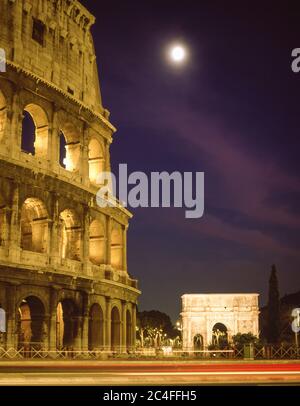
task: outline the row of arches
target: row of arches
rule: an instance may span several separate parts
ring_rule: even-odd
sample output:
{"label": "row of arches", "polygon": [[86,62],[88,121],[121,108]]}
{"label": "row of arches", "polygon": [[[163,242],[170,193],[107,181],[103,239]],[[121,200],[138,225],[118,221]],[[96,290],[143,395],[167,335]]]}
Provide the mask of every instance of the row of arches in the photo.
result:
{"label": "row of arches", "polygon": [[[21,303],[18,309],[18,321],[17,325],[18,337],[18,348],[23,348],[28,349],[32,347],[38,348],[42,348],[48,337],[45,309],[43,304],[40,299],[34,296],[27,296]],[[58,303],[56,311],[56,348],[60,350],[64,349],[68,350],[73,349],[80,348],[81,344],[81,339],[80,335],[81,329],[81,319],[79,310],[75,303],[70,299],[64,299]],[[91,307],[89,312],[88,329],[88,350],[92,351],[105,349],[105,322],[103,311],[101,307],[98,303],[94,303]],[[114,306],[111,311],[110,316],[110,336],[111,338],[109,347],[113,351],[118,351],[121,346],[121,319],[118,307]],[[126,319],[122,322],[126,324],[126,337],[125,344],[127,350],[131,349],[133,344],[132,335],[132,317],[130,311],[126,310]]]}
{"label": "row of arches", "polygon": [[[227,346],[228,344],[228,331],[226,326],[222,323],[218,322],[213,326],[212,331],[212,336],[211,344],[219,348],[223,348]],[[204,341],[203,336],[199,333],[194,335],[193,340],[193,346],[195,351],[199,351],[203,350],[204,346]]]}
{"label": "row of arches", "polygon": [[[40,199],[31,197],[25,200],[21,208],[20,223],[20,245],[23,250],[41,253],[48,253],[51,236],[49,230],[50,218],[44,203]],[[102,221],[98,219],[92,219],[89,225],[89,233],[88,250],[90,262],[96,265],[107,264],[107,247],[108,239],[107,232],[110,232],[110,262],[113,267],[117,269],[122,269],[123,261],[124,230],[121,224],[114,222],[111,230],[107,230]],[[58,234],[59,248],[61,257],[80,261],[82,258],[82,253],[83,235],[82,222],[79,217],[73,209],[65,209],[59,215]],[[0,209],[0,231],[4,229],[5,218],[4,211]]]}
{"label": "row of arches", "polygon": [[[50,128],[48,116],[43,108],[37,104],[29,103],[24,107],[21,134],[21,151],[34,156],[47,159],[49,155],[49,136]],[[78,171],[82,160],[82,146],[80,133],[73,123],[63,122],[59,126],[57,160],[61,167],[71,172]],[[98,177],[105,169],[105,148],[96,135],[92,135],[88,145],[88,160],[89,178],[92,184],[97,184]],[[3,139],[7,122],[7,104],[3,93],[0,89],[0,141]]]}

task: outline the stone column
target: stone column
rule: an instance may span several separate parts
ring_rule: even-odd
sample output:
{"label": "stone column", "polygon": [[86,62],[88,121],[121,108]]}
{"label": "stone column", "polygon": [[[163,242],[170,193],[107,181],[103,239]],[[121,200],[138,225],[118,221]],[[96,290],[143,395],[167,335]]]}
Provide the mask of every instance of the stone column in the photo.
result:
{"label": "stone column", "polygon": [[44,317],[42,328],[42,348],[44,351],[48,351],[50,348],[49,344],[50,328],[50,314],[45,314]]}
{"label": "stone column", "polygon": [[121,324],[121,352],[125,352],[127,351],[126,340],[127,329],[125,328],[127,327],[126,322],[126,302],[124,301],[121,302],[122,307]]}
{"label": "stone column", "polygon": [[13,113],[12,108],[12,104],[8,105],[6,98],[5,100],[5,105],[3,110],[1,110],[0,115],[0,121],[2,121],[0,125],[1,142],[0,146],[1,150],[5,151],[5,154],[12,150],[12,131],[11,133],[12,123]]}
{"label": "stone column", "polygon": [[57,196],[54,194],[52,194],[52,206],[53,208],[52,221],[49,222],[50,246],[49,250],[50,252],[50,263],[53,265],[59,264],[60,260],[59,255],[60,255],[59,242],[58,236],[59,230],[59,213]]}
{"label": "stone column", "polygon": [[[213,324],[211,321],[211,317],[210,314],[207,318],[206,333],[207,331],[206,338],[206,346],[208,346],[211,342],[212,344],[213,334],[212,330]],[[211,309],[209,307],[209,313],[211,313]]]}
{"label": "stone column", "polygon": [[123,271],[127,273],[127,235],[128,225],[126,225],[123,230],[123,248],[122,252],[123,254],[123,261],[122,259],[123,264],[122,265]]}
{"label": "stone column", "polygon": [[89,268],[88,270],[89,260],[89,232],[90,220],[89,211],[88,207],[84,207],[83,216],[83,220],[82,241],[82,259],[84,271],[85,274],[88,274]]}
{"label": "stone column", "polygon": [[132,308],[132,334],[131,345],[133,350],[135,350],[136,344],[136,318],[137,308],[135,303],[133,303]]}
{"label": "stone column", "polygon": [[110,156],[110,147],[111,141],[107,140],[106,139],[105,148],[105,170],[106,172],[110,172],[111,171]]}
{"label": "stone column", "polygon": [[13,26],[11,31],[12,33],[14,50],[13,61],[18,64],[22,64],[23,58],[23,52],[22,31],[22,23],[23,11],[22,2],[12,2],[14,3],[10,5],[14,8],[13,15],[14,13]]}
{"label": "stone column", "polygon": [[18,334],[16,322],[16,298],[17,286],[12,284],[7,286],[6,290],[6,294],[7,300],[6,299],[7,307],[7,311],[6,315],[7,321],[6,344],[6,349],[13,348],[17,348],[18,343],[17,342]]}
{"label": "stone column", "polygon": [[193,349],[193,340],[192,333],[191,328],[192,330],[191,320],[189,316],[188,315],[187,322],[187,339],[188,347],[188,351],[192,351]]}
{"label": "stone column", "polygon": [[87,186],[88,186],[90,182],[89,181],[89,128],[87,124],[85,122],[84,127],[83,135],[82,154],[81,164],[82,166],[82,183]]}
{"label": "stone column", "polygon": [[[50,293],[50,298],[49,319],[49,350],[55,352],[57,348],[57,316],[58,294],[58,290],[54,288],[51,288]],[[50,354],[54,356],[54,353]]]}
{"label": "stone column", "polygon": [[109,216],[107,216],[106,221],[106,264],[110,266],[111,266],[111,217]]}
{"label": "stone column", "polygon": [[19,157],[21,146],[21,139],[22,125],[23,115],[20,106],[20,100],[19,95],[20,89],[17,89],[13,96],[12,104],[8,112],[8,117],[10,121],[10,136],[8,140],[8,146],[11,152],[11,156],[16,159],[20,158]]}
{"label": "stone column", "polygon": [[78,316],[73,318],[77,321],[77,334],[74,338],[74,342],[73,349],[76,351],[80,351],[82,348],[82,344],[83,326],[83,318],[82,316]]}
{"label": "stone column", "polygon": [[32,247],[35,252],[43,253],[47,253],[48,255],[49,235],[49,221],[48,219],[44,219],[42,220],[38,219],[31,222],[32,234]]}
{"label": "stone column", "polygon": [[82,177],[81,164],[81,157],[82,147],[80,143],[81,142],[73,142],[75,143],[70,143],[66,145],[66,153],[67,157],[66,170],[73,172],[75,172],[81,176],[79,177]]}
{"label": "stone column", "polygon": [[46,243],[45,252],[47,253],[48,259],[48,264],[50,260],[51,248],[51,232],[52,228],[51,228],[53,223],[52,220],[51,221],[48,217],[47,222],[46,239]]}
{"label": "stone column", "polygon": [[50,163],[52,170],[57,171],[58,171],[59,165],[60,148],[59,141],[59,137],[60,129],[59,131],[58,113],[59,109],[54,106],[53,112],[52,125],[49,138],[49,146],[50,144],[49,152],[48,156],[50,157]]}
{"label": "stone column", "polygon": [[108,351],[112,350],[111,349],[111,301],[110,297],[106,297],[106,306],[105,325],[105,349]]}
{"label": "stone column", "polygon": [[89,310],[88,295],[86,294],[84,294],[83,299],[83,309],[82,328],[82,351],[88,351],[88,345],[89,339],[88,335],[89,331]]}
{"label": "stone column", "polygon": [[11,208],[6,207],[2,209],[1,210],[1,245],[7,248],[9,247],[9,241],[10,235],[9,231],[10,227],[9,228],[11,217]]}
{"label": "stone column", "polygon": [[12,204],[11,218],[10,229],[10,237],[9,254],[11,258],[12,262],[18,262],[20,259],[20,245],[21,241],[20,218],[20,214],[21,208],[19,208],[19,185],[15,184],[14,186]]}
{"label": "stone column", "polygon": [[187,322],[187,318],[185,314],[182,314],[182,321],[181,325],[182,331],[181,330],[182,348],[183,350],[187,350],[188,346],[188,334],[187,327],[188,329]]}

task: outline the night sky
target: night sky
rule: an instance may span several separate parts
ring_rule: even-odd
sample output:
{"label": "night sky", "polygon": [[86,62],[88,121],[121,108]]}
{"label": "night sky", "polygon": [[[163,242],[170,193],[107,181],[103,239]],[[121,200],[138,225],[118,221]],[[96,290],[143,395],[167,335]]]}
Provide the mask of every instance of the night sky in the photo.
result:
{"label": "night sky", "polygon": [[[291,71],[292,49],[300,46],[300,8],[296,9],[291,2],[206,1],[103,1],[81,0],[83,4],[96,16],[97,22],[93,28],[104,108],[111,110],[111,121],[118,129],[111,149],[113,170],[117,171],[119,163],[127,163],[129,171],[205,171],[205,213],[203,218],[196,220],[184,219],[184,209],[134,209],[128,236],[128,272],[138,279],[142,290],[139,309],[156,309],[167,312],[175,321],[180,310],[180,296],[185,293],[256,292],[261,293],[260,304],[264,304],[267,298],[268,280],[272,263],[277,265],[281,295],[300,290],[300,255],[299,251],[300,145],[300,72],[296,74]],[[190,55],[187,63],[180,68],[169,63],[165,55],[166,47],[177,40],[188,46]]]}

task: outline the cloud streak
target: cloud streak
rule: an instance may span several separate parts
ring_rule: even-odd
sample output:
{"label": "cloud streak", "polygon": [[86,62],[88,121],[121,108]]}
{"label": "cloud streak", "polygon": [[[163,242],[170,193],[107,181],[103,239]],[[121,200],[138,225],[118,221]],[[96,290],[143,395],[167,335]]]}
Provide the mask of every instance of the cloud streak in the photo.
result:
{"label": "cloud streak", "polygon": [[[190,108],[185,100],[175,99],[163,94],[159,86],[148,86],[149,100],[157,100],[156,105],[147,101],[144,78],[138,77],[131,70],[126,73],[127,86],[130,91],[130,98],[137,101],[139,113],[138,122],[142,122],[143,126],[154,131],[161,130],[165,137],[170,137],[170,143],[177,139],[187,146],[189,157],[195,162],[200,161],[201,156],[209,163],[206,167],[206,179],[211,179],[210,172],[219,178],[215,185],[209,185],[209,195],[207,195],[206,207],[213,207],[222,210],[226,209],[246,218],[253,223],[250,229],[241,224],[232,224],[230,217],[225,219],[220,216],[206,213],[201,222],[189,223],[185,221],[183,226],[203,235],[232,241],[252,247],[294,256],[299,254],[294,248],[286,246],[265,231],[266,227],[284,228],[296,230],[300,229],[300,216],[293,213],[287,207],[277,204],[271,199],[274,194],[282,194],[300,191],[300,183],[299,178],[283,171],[272,158],[271,147],[269,156],[255,156],[251,148],[251,152],[244,135],[236,130],[229,129],[219,116],[203,114]],[[122,121],[132,125],[132,107],[128,106]],[[120,95],[119,103],[123,104],[128,97],[128,92]],[[174,225],[180,226],[178,221],[173,221]],[[199,171],[204,170],[199,162]]]}

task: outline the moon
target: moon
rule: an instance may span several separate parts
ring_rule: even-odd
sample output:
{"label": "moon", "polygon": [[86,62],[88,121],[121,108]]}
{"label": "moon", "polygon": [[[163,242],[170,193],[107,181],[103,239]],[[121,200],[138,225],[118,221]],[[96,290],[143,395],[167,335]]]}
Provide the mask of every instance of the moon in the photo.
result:
{"label": "moon", "polygon": [[184,62],[186,60],[187,54],[186,48],[182,45],[178,44],[171,46],[169,50],[169,56],[172,62],[176,64],[180,64]]}

